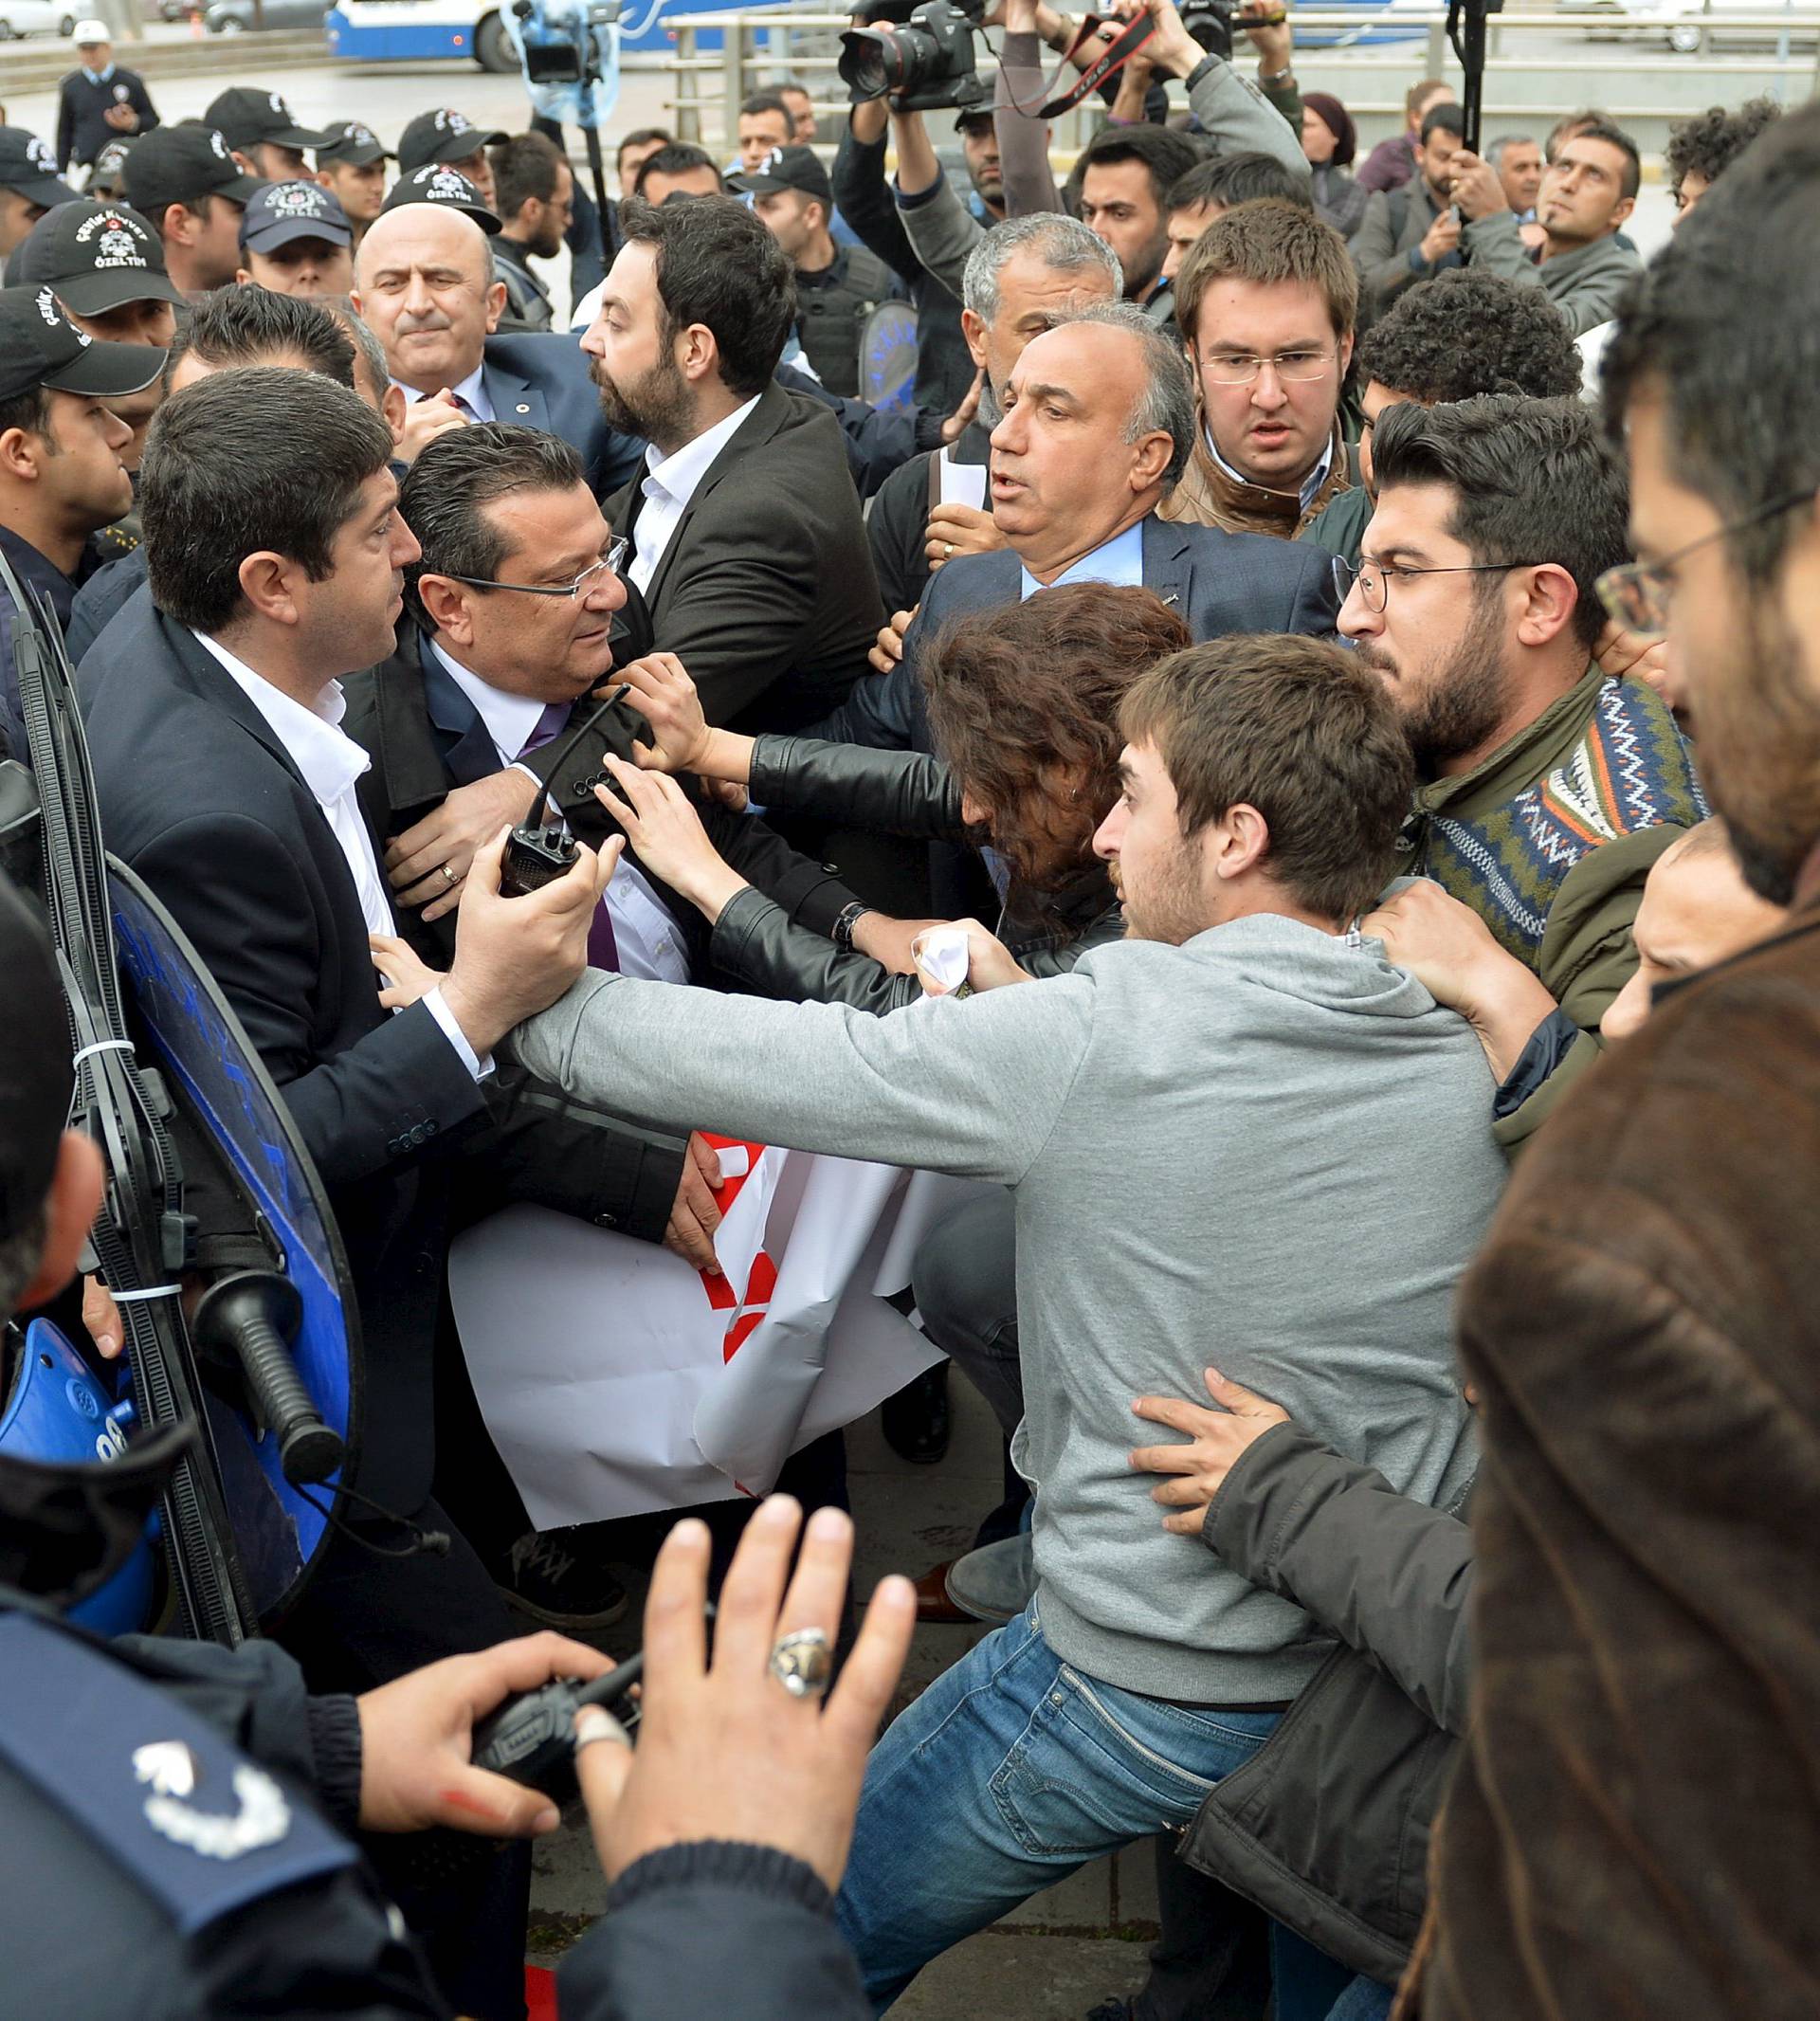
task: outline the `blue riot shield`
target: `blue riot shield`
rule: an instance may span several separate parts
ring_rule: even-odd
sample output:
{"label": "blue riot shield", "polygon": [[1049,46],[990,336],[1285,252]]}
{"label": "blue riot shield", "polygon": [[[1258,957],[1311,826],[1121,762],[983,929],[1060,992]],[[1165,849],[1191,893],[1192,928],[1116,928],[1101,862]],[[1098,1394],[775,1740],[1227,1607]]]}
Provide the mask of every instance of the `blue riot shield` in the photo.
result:
{"label": "blue riot shield", "polygon": [[[357,1313],[337,1229],[318,1175],[279,1093],[211,976],[158,900],[129,868],[109,856],[107,884],[118,969],[127,1000],[127,1022],[144,1063],[160,1068],[179,1114],[186,1161],[193,1160],[198,1140],[227,1182],[271,1268],[283,1272],[298,1295],[299,1310],[288,1351],[295,1373],[323,1423],[351,1449],[357,1439],[360,1409],[360,1356]],[[205,1397],[234,1544],[262,1626],[269,1629],[295,1601],[327,1530],[326,1513],[338,1476],[300,1488],[287,1477],[277,1429],[250,1418],[231,1392],[207,1380]]]}

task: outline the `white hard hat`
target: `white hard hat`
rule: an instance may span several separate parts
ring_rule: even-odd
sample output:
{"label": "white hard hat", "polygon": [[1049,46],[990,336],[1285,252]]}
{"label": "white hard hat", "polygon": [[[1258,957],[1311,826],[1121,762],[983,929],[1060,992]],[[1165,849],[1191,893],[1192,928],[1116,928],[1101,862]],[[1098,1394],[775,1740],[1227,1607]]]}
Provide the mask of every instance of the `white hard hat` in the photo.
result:
{"label": "white hard hat", "polygon": [[113,31],[100,20],[94,18],[80,20],[76,25],[71,37],[72,44],[80,47],[86,45],[112,43]]}

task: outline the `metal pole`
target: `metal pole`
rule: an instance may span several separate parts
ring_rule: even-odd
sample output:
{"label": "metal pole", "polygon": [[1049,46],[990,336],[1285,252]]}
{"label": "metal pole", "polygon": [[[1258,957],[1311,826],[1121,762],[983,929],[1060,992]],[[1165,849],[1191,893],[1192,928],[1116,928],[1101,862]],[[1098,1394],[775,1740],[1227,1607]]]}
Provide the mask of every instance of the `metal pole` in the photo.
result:
{"label": "metal pole", "polygon": [[737,145],[738,106],[745,96],[745,74],[749,50],[749,27],[745,16],[737,15],[728,19],[723,34],[723,147],[729,151]]}
{"label": "metal pole", "polygon": [[697,51],[697,29],[691,25],[682,25],[676,29],[676,72],[677,82],[675,112],[678,139],[699,144],[701,133],[700,73],[694,66]]}

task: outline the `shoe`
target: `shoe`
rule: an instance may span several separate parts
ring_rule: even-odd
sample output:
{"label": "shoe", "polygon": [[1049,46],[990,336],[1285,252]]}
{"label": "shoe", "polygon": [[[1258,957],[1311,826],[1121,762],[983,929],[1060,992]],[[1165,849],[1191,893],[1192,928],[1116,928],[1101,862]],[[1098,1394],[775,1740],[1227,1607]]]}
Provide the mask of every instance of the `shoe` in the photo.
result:
{"label": "shoe", "polygon": [[914,1465],[933,1465],[943,1459],[950,1446],[952,1420],[948,1392],[949,1364],[945,1359],[918,1376],[883,1404],[881,1417],[883,1435],[894,1451]]}
{"label": "shoe", "polygon": [[561,1542],[564,1532],[532,1532],[523,1534],[511,1548],[504,1564],[494,1568],[494,1578],[510,1609],[538,1624],[576,1635],[593,1632],[617,1623],[628,1611],[629,1596],[612,1575],[597,1564],[586,1562]]}
{"label": "shoe", "polygon": [[946,1584],[953,1561],[946,1561],[932,1568],[915,1581],[918,1623],[927,1625],[963,1625],[972,1623],[974,1617],[958,1607],[948,1597]]}
{"label": "shoe", "polygon": [[1032,1544],[1028,1533],[1020,1531],[1016,1536],[966,1554],[948,1567],[945,1591],[954,1605],[974,1619],[1001,1625],[1022,1614],[1035,1592]]}
{"label": "shoe", "polygon": [[1133,2009],[1131,2001],[1121,1998],[1101,2001],[1085,2016],[1085,2021],[1133,2021]]}

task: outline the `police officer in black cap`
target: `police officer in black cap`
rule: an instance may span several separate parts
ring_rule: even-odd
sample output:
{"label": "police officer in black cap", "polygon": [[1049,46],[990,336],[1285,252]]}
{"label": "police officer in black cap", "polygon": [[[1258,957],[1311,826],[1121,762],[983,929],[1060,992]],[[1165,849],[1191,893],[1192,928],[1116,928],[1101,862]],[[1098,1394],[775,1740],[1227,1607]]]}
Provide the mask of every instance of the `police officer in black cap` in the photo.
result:
{"label": "police officer in black cap", "polygon": [[407,124],[399,138],[397,156],[401,176],[426,166],[453,167],[474,184],[483,203],[491,209],[497,197],[486,149],[505,142],[509,137],[502,131],[481,128],[456,109],[444,107],[419,114]]}
{"label": "police officer in black cap", "polygon": [[220,132],[237,161],[248,174],[270,182],[308,177],[309,172],[302,150],[326,144],[329,135],[302,124],[281,94],[249,87],[233,87],[220,93],[205,111],[203,124]]}
{"label": "police officer in black cap", "polygon": [[315,179],[338,198],[352,229],[355,248],[368,227],[379,213],[386,192],[386,163],[393,155],[368,125],[356,119],[329,122],[326,142],[314,150]]}
{"label": "police officer in black cap", "polygon": [[828,173],[811,148],[792,145],[774,149],[752,171],[727,176],[728,190],[752,195],[754,209],[795,267],[797,293],[796,331],[805,355],[827,391],[848,398],[858,393],[861,341],[866,321],[883,300],[903,294],[901,284],[885,263],[864,247],[838,245],[828,228],[834,207]]}
{"label": "police officer in black cap", "polygon": [[[106,403],[141,391],[157,380],[166,357],[161,348],[97,342],[66,318],[50,286],[0,289],[0,548],[24,584],[46,597],[60,624],[67,624],[76,588],[118,549],[104,553],[94,539],[98,531],[130,512],[134,486],[123,459],[133,430]],[[0,738],[8,755],[24,759],[25,740],[11,646],[12,605],[0,595]]]}
{"label": "police officer in black cap", "polygon": [[78,192],[60,178],[52,150],[46,142],[22,128],[0,124],[0,261],[7,261],[48,208],[76,199]]}
{"label": "police officer in black cap", "polygon": [[183,297],[169,279],[162,245],[148,221],[127,204],[82,198],[56,206],[40,220],[18,251],[9,275],[13,285],[52,287],[65,315],[89,336],[109,342],[168,348],[175,336],[177,312],[184,306]]}
{"label": "police officer in black cap", "polygon": [[162,127],[136,141],[123,168],[127,199],[161,237],[170,281],[188,297],[233,282],[239,264],[239,226],[246,203],[264,184],[244,170],[221,133],[200,124],[185,122]]}

